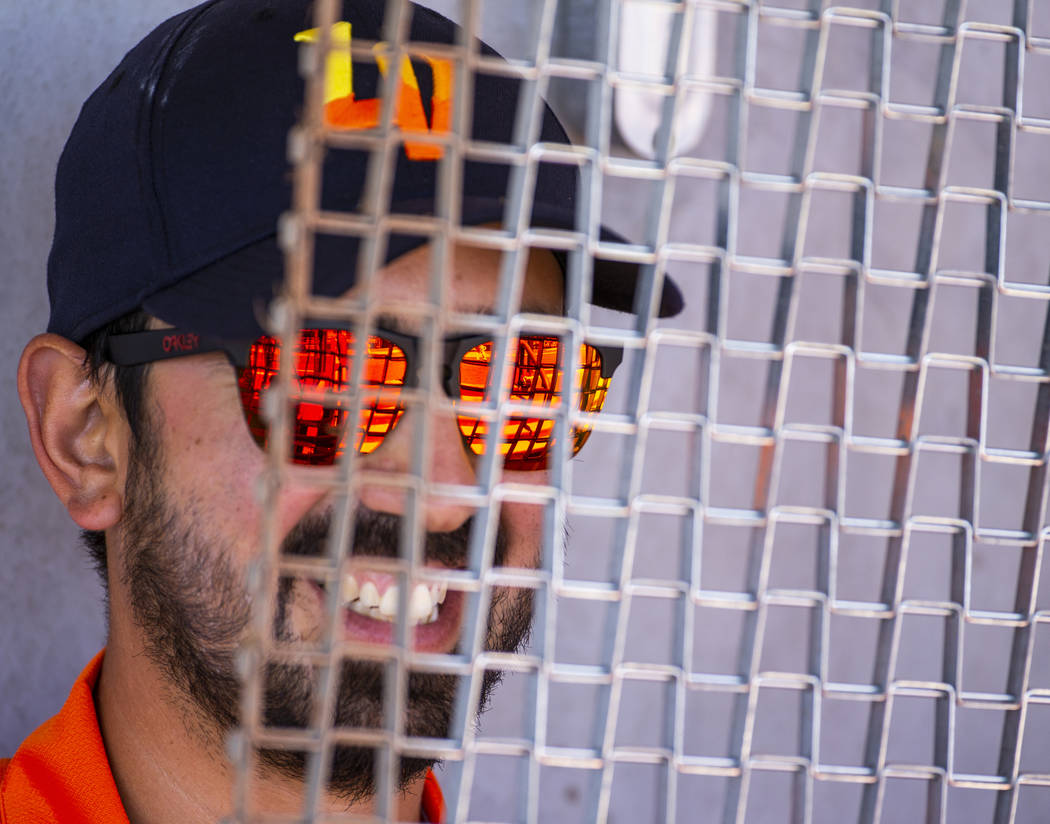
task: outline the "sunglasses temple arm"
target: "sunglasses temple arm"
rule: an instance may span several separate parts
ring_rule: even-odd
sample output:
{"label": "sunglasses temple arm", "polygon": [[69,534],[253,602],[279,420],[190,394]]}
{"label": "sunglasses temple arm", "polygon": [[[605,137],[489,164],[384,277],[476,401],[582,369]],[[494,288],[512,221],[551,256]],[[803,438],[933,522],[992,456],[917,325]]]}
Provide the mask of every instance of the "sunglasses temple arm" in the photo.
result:
{"label": "sunglasses temple arm", "polygon": [[121,366],[134,366],[157,361],[187,356],[221,351],[236,362],[237,356],[230,343],[177,328],[165,328],[132,333],[114,335],[108,338],[106,345],[106,359],[113,364]]}

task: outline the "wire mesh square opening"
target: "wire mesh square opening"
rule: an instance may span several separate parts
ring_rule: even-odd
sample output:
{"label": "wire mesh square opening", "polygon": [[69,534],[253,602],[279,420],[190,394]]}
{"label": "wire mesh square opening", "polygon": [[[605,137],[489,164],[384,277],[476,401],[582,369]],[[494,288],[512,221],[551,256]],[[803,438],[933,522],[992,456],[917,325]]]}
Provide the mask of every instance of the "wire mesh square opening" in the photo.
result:
{"label": "wire mesh square opening", "polygon": [[697,688],[687,688],[684,694],[684,705],[682,713],[682,756],[687,759],[698,758],[708,759],[705,764],[713,766],[719,760],[739,758],[739,741],[735,732],[734,719],[739,716],[742,702],[746,702],[747,698],[741,691],[726,686],[716,687],[707,685]]}
{"label": "wire mesh square opening", "polygon": [[[1021,109],[1019,113],[1024,119],[1047,118],[1050,114],[1050,102],[1034,91],[1036,87],[1037,78],[1050,64],[1050,52],[1042,42],[1039,47],[1029,47],[1025,53],[1025,73],[1022,91]],[[1041,14],[1045,23],[1043,36],[1050,32],[1050,18],[1044,7],[1033,7],[1033,25],[1037,23]],[[1036,35],[1036,26],[1032,26],[1031,34]]]}
{"label": "wire mesh square opening", "polygon": [[[880,150],[877,182],[882,190],[891,187],[910,191],[900,192],[901,196],[917,196],[934,187],[943,159],[936,147],[944,140],[945,124],[932,119],[919,118],[891,113],[881,120],[882,136]],[[893,236],[881,236],[885,239]]]}
{"label": "wire mesh square opening", "polygon": [[958,670],[960,634],[958,612],[947,608],[922,607],[911,601],[901,607],[901,613],[894,628],[897,649],[891,652],[892,657],[891,676],[893,681],[917,682],[957,687],[959,678]]}
{"label": "wire mesh square opening", "polygon": [[754,716],[749,758],[772,766],[775,761],[780,769],[798,762],[794,759],[811,759],[813,754],[814,691],[811,683],[803,679],[794,680],[779,676],[759,677],[751,696]]}
{"label": "wire mesh square opening", "polygon": [[598,795],[602,779],[601,771],[593,769],[593,765],[586,763],[575,766],[568,766],[560,758],[556,764],[542,764],[539,769],[538,818],[544,820],[554,816],[560,816],[567,822],[582,822],[593,820],[594,814],[593,799]]}
{"label": "wire mesh square opening", "polygon": [[[571,749],[581,754],[586,751],[596,752],[600,749],[605,730],[605,722],[612,686],[609,677],[592,676],[587,680],[581,682],[551,678],[547,685],[547,700],[550,706],[559,708],[559,713],[548,715],[545,733],[545,747],[553,754],[556,749]],[[562,709],[569,711],[563,714]]]}
{"label": "wire mesh square opening", "polygon": [[666,196],[671,198],[670,217],[666,241],[684,252],[716,251],[726,247],[728,243],[726,217],[730,195],[731,181],[722,169],[696,163],[687,165],[681,161],[671,173]]}
{"label": "wire mesh square opening", "polygon": [[985,784],[991,789],[998,783],[1009,780],[1012,765],[1002,762],[1002,744],[1007,730],[1017,728],[1019,709],[998,709],[991,706],[973,705],[963,702],[955,709],[955,722],[952,779],[956,781],[967,781]]}
{"label": "wire mesh square opening", "polygon": [[915,428],[918,437],[944,438],[961,443],[969,438],[977,439],[980,433],[981,417],[979,413],[979,399],[983,394],[985,375],[978,369],[967,363],[929,355],[920,372],[919,379],[920,407]]}
{"label": "wire mesh square opening", "polygon": [[992,284],[988,281],[954,280],[939,276],[934,282],[931,294],[931,327],[926,346],[929,356],[953,354],[965,357],[987,357],[987,350],[982,350],[990,339],[991,327],[991,307],[994,301]]}
{"label": "wire mesh square opening", "polygon": [[[870,178],[875,179],[875,153],[877,142],[876,126],[878,122],[877,111],[872,103],[851,98],[845,99],[821,99],[816,108],[816,132],[810,152],[812,172]],[[883,124],[891,122],[888,118]]]}
{"label": "wire mesh square opening", "polygon": [[877,821],[881,824],[888,824],[893,821],[938,821],[944,813],[944,797],[947,789],[943,776],[939,773],[931,771],[915,771],[915,774],[887,776],[883,783],[871,794],[876,796]]}
{"label": "wire mesh square opening", "polygon": [[968,615],[1013,620],[1027,616],[1034,602],[1038,557],[1038,546],[1034,543],[1015,543],[1006,541],[986,542],[976,540],[970,548],[971,579],[968,591],[967,608]]}
{"label": "wire mesh square opening", "polygon": [[1026,734],[1030,731],[1038,729],[1049,718],[1050,708],[1046,702],[1045,697],[1040,695],[1038,699],[1034,696],[1026,702],[1025,711],[1028,717],[1019,750],[1019,771],[1023,774],[1035,774],[1046,775],[1050,770],[1050,743],[1045,736]]}
{"label": "wire mesh square opening", "polygon": [[669,721],[678,715],[676,681],[672,679],[642,679],[629,676],[614,684],[613,689],[618,707],[616,719],[610,718],[607,734],[612,734],[612,746],[622,750],[668,751],[673,747],[674,725]]}
{"label": "wire mesh square opening", "polygon": [[[931,228],[935,214],[933,202],[922,191],[890,196],[880,193],[876,196],[872,212],[873,234],[870,260],[872,268],[879,271],[880,281],[865,283],[865,296],[874,293],[871,299],[882,300],[884,293],[882,286],[916,287],[918,281],[926,277],[930,264],[932,232]],[[878,322],[865,313],[865,320],[873,324]],[[882,319],[880,326],[884,325],[886,319]]]}
{"label": "wire mesh square opening", "polygon": [[[946,183],[950,186],[964,187],[983,190],[989,193],[997,191],[1006,194],[1009,171],[1013,162],[1011,142],[1012,118],[1008,116],[994,118],[986,115],[979,118],[958,111],[949,121],[949,133],[947,138],[951,146],[947,167]],[[1013,194],[1019,196],[1016,187]],[[1021,147],[1018,138],[1017,149]]]}
{"label": "wire mesh square opening", "polygon": [[[810,26],[801,25],[795,20],[769,16],[758,18],[758,45],[755,51],[757,59],[754,73],[755,95],[777,100],[776,92],[802,94],[809,93],[814,73],[817,30]],[[779,61],[773,61],[773,55],[778,55]]]}
{"label": "wire mesh square opening", "polygon": [[[922,38],[908,30],[893,38],[891,49],[888,104],[895,110],[901,112],[912,111],[926,115],[944,114],[946,105],[946,90],[941,79],[941,72],[950,70],[952,54],[948,43],[932,38]],[[930,4],[916,3],[914,7],[924,6],[928,9]],[[902,19],[907,19],[907,12],[902,9]]]}
{"label": "wire mesh square opening", "polygon": [[608,600],[595,598],[575,598],[561,597],[557,603],[557,623],[555,628],[553,658],[555,662],[574,666],[595,667],[606,669],[610,667],[612,651],[606,642],[608,627],[615,626],[617,607]]}
{"label": "wire mesh square opening", "polygon": [[539,675],[535,672],[506,669],[493,666],[486,669],[483,674],[491,678],[498,678],[498,689],[493,689],[490,695],[490,709],[486,711],[487,723],[475,727],[474,738],[483,749],[487,746],[497,747],[501,744],[511,746],[532,740],[537,721],[537,696]]}
{"label": "wire mesh square opening", "polygon": [[830,693],[821,697],[820,707],[819,763],[816,767],[822,777],[832,778],[836,776],[858,775],[870,769],[865,743],[874,708],[871,702],[842,694]]}
{"label": "wire mesh square opening", "polygon": [[803,768],[790,769],[790,765],[753,769],[746,775],[746,794],[742,793],[740,801],[744,812],[744,821],[748,824],[770,823],[785,824],[798,818],[806,807],[812,786]]}
{"label": "wire mesh square opening", "polygon": [[[860,340],[861,354],[873,361],[895,361],[899,363],[903,357],[914,359],[918,348],[918,321],[925,302],[928,298],[927,293],[915,279],[906,277],[894,277],[876,282],[870,281],[865,284],[863,298],[865,307]],[[896,358],[876,357],[890,355]]]}
{"label": "wire mesh square opening", "polygon": [[694,622],[699,631],[694,634],[694,645],[691,658],[693,674],[712,679],[716,683],[732,683],[743,678],[742,667],[747,666],[744,656],[748,654],[752,636],[754,616],[749,610],[727,606],[699,606],[694,609]]}
{"label": "wire mesh square opening", "polygon": [[789,603],[778,603],[779,598],[771,599],[759,609],[759,629],[761,633],[761,648],[758,666],[759,673],[771,676],[789,673],[794,674],[819,676],[821,672],[820,650],[823,644],[823,626],[825,615],[822,603],[805,606]]}
{"label": "wire mesh square opening", "polygon": [[832,536],[830,581],[832,598],[831,605],[832,612],[849,608],[871,611],[879,611],[890,608],[890,604],[882,600],[885,593],[884,577],[888,564],[894,560],[900,542],[890,529],[879,532],[841,527]]}
{"label": "wire mesh square opening", "polygon": [[746,132],[742,134],[744,149],[741,165],[744,172],[778,176],[800,181],[803,175],[803,166],[805,158],[805,140],[811,121],[811,113],[804,110],[788,108],[755,101],[747,108]]}
{"label": "wire mesh square opening", "polygon": [[655,350],[651,355],[654,373],[676,375],[676,381],[654,382],[646,402],[647,412],[661,415],[662,420],[699,423],[695,416],[710,416],[710,400],[715,393],[713,385],[713,348],[706,336],[696,334],[685,336],[657,333]]}
{"label": "wire mesh square opening", "polygon": [[[620,609],[618,631],[624,636],[622,658],[633,665],[679,668],[683,666],[683,629],[685,624],[686,598],[680,587],[639,584],[625,587],[629,595]],[[644,593],[650,592],[659,593],[649,597],[633,593],[637,590]]]}
{"label": "wire mesh square opening", "polygon": [[763,469],[764,455],[762,444],[750,443],[739,443],[722,439],[720,433],[714,432],[712,438],[711,473],[717,477],[725,478],[727,482],[709,490],[708,505],[728,509],[749,510],[756,505],[756,501],[764,496],[765,474]]}
{"label": "wire mesh square opening", "polygon": [[1034,521],[1032,495],[1037,496],[1044,482],[1044,468],[1040,465],[1025,465],[1000,459],[982,460],[980,483],[981,498],[977,513],[978,534],[1011,536],[1015,539],[1033,539],[1038,528]]}
{"label": "wire mesh square opening", "polygon": [[[697,93],[704,95],[708,105],[709,119],[699,143],[689,149],[683,156],[712,162],[721,166],[722,162],[736,163],[743,148],[737,130],[744,105],[744,97],[738,86],[737,76],[730,67],[729,73],[719,82]],[[718,63],[729,60],[735,43],[738,38],[734,30],[726,35],[727,27],[723,19],[727,17],[744,19],[743,15],[732,13],[719,15],[723,20],[718,25],[720,41],[715,57]]]}
{"label": "wire mesh square opening", "polygon": [[767,539],[770,543],[763,560],[768,569],[765,580],[767,589],[777,591],[784,590],[818,600],[829,591],[829,573],[834,527],[830,522],[822,518],[787,516],[777,513],[771,519]]}
{"label": "wire mesh square opening", "polygon": [[863,612],[859,610],[855,614],[839,611],[832,611],[828,620],[829,627],[825,650],[826,662],[822,662],[825,677],[828,681],[828,689],[833,689],[849,695],[873,695],[881,691],[884,686],[884,679],[876,664],[876,655],[887,642],[891,628],[888,621],[889,616],[877,613]]}
{"label": "wire mesh square opening", "polygon": [[784,380],[786,387],[786,398],[781,404],[782,414],[778,416],[781,425],[801,424],[830,429],[845,427],[847,377],[849,364],[839,351],[812,347],[801,347],[787,351]]}
{"label": "wire mesh square opening", "polygon": [[829,779],[825,776],[818,776],[813,787],[813,819],[816,824],[832,824],[839,820],[851,820],[860,817],[864,789],[862,785],[850,780]]}
{"label": "wire mesh square opening", "polygon": [[[881,448],[847,449],[846,464],[845,514],[852,521],[863,521],[879,523],[898,522],[901,514],[898,509],[900,496],[898,476],[901,459],[900,449],[888,445]],[[861,473],[867,479],[864,484],[854,473]]]}
{"label": "wire mesh square opening", "polygon": [[[944,444],[919,440],[912,466],[914,491],[913,514],[926,517],[971,520],[974,514],[974,486],[976,457],[969,444]],[[933,477],[941,479],[940,485],[931,482]]]}
{"label": "wire mesh square opening", "polygon": [[1017,32],[1004,32],[991,25],[975,24],[960,29],[960,36],[957,48],[960,48],[957,91],[954,101],[955,105],[964,105],[994,107],[1008,107],[1016,105],[1019,63],[1019,37]]}
{"label": "wire mesh square opening", "polygon": [[703,525],[700,547],[700,588],[715,597],[719,594],[730,599],[744,595],[751,596],[756,585],[754,578],[757,573],[758,556],[764,541],[764,528],[748,521],[752,519],[744,513],[739,520],[707,521]]}
{"label": "wire mesh square opening", "polygon": [[1020,673],[1020,663],[1025,651],[1028,631],[1026,627],[1006,623],[998,624],[967,621],[962,623],[962,658],[960,696],[965,700],[983,700],[990,704],[1014,705],[1019,701]]}
{"label": "wire mesh square opening", "polygon": [[700,531],[695,512],[689,511],[671,514],[661,511],[647,512],[641,511],[634,521],[637,536],[630,576],[631,581],[641,585],[647,583],[658,585],[688,587],[694,565],[698,559],[694,559],[694,547],[699,545]]}
{"label": "wire mesh square opening", "polygon": [[616,810],[636,820],[665,820],[669,802],[674,796],[671,783],[674,773],[668,760],[647,759],[636,762],[626,753],[620,758],[616,758],[607,772],[612,783],[607,808]]}
{"label": "wire mesh square opening", "polygon": [[777,369],[778,365],[772,358],[755,356],[750,353],[727,351],[721,354],[717,367],[719,407],[714,412],[718,424],[753,427],[768,427],[771,423],[773,411],[770,407],[768,379],[772,371]]}
{"label": "wire mesh square opening", "polygon": [[798,219],[801,209],[802,193],[795,183],[753,183],[744,178],[739,186],[736,222],[730,221],[730,234],[735,240],[735,255],[756,266],[770,267],[776,270],[788,267],[793,259],[797,243]]}
{"label": "wire mesh square opening", "polygon": [[[1033,293],[1000,292],[997,299],[997,322],[996,333],[992,346],[991,363],[1002,372],[1010,371],[1042,376],[1048,372],[1048,366],[1040,354],[1043,339],[1047,334],[1047,319],[1050,314],[1050,292],[1045,297]],[[1007,334],[1006,329],[1011,327],[1017,330],[1013,336]]]}
{"label": "wire mesh square opening", "polygon": [[1000,792],[996,784],[990,784],[986,786],[976,785],[959,786],[954,784],[950,784],[946,812],[946,820],[962,822],[993,820],[997,804],[1000,803]]}
{"label": "wire mesh square opening", "polygon": [[973,276],[990,275],[999,277],[1001,264],[1000,251],[1003,226],[1006,218],[1001,195],[956,195],[947,191],[938,214],[940,241],[936,247],[933,267],[940,272],[962,273]]}
{"label": "wire mesh square opening", "polygon": [[878,439],[884,449],[892,448],[894,440],[901,436],[901,404],[913,370],[905,365],[886,366],[860,362],[854,370],[852,390],[852,433],[855,438]]}
{"label": "wire mesh square opening", "polygon": [[1031,660],[1027,662],[1028,670],[1027,676],[1029,688],[1043,690],[1050,689],[1050,628],[1046,621],[1050,616],[1044,616],[1042,620],[1036,619],[1032,620],[1029,639],[1031,644],[1030,651]]}
{"label": "wire mesh square opening", "polygon": [[[698,424],[683,426],[655,421],[644,429],[644,445],[645,455],[637,481],[639,494],[660,497],[674,497],[684,500],[697,499],[701,483],[701,472],[705,459],[703,430]],[[667,458],[672,454],[681,459],[670,466]]]}
{"label": "wire mesh square opening", "polygon": [[1022,288],[1043,287],[1050,286],[1050,250],[1035,240],[1050,226],[1050,209],[1013,209],[1008,216],[1008,227],[1002,283],[1005,288],[1014,284]]}
{"label": "wire mesh square opening", "polygon": [[854,347],[856,343],[857,323],[857,306],[859,275],[857,268],[851,267],[835,270],[828,267],[816,267],[808,268],[803,265],[798,272],[795,293],[797,308],[787,334],[787,338],[809,343],[840,345]]}
{"label": "wire mesh square opening", "polygon": [[920,767],[929,767],[947,770],[949,717],[952,706],[951,701],[947,694],[918,694],[906,688],[891,690],[887,707],[889,728],[885,754],[886,763],[899,770]]}
{"label": "wire mesh square opening", "polygon": [[882,59],[886,36],[885,23],[866,15],[833,12],[828,15],[827,23],[821,30],[826,52],[821,74],[820,93],[825,96],[832,95],[848,95],[877,94],[882,84]]}
{"label": "wire mesh square opening", "polygon": [[813,509],[832,509],[837,508],[842,454],[840,437],[832,433],[821,433],[815,436],[804,431],[787,436],[777,444],[773,458],[773,468],[774,486],[771,499],[774,505],[792,507],[805,507]]}
{"label": "wire mesh square opening", "polygon": [[1023,776],[1018,779],[1016,794],[1016,798],[1009,799],[1004,806],[1008,813],[1015,815],[1015,820],[1020,822],[1037,821],[1044,815],[1050,800],[1050,783],[1043,782],[1038,779],[1026,780]]}
{"label": "wire mesh square opening", "polygon": [[929,524],[920,524],[905,532],[904,541],[904,556],[901,563],[902,586],[900,591],[902,600],[931,602],[946,605],[961,605],[965,597],[965,575],[967,555],[973,539],[966,531]]}
{"label": "wire mesh square opening", "polygon": [[845,184],[838,178],[813,175],[808,181],[804,197],[803,210],[807,216],[803,231],[801,253],[804,260],[845,266],[864,262],[867,256],[865,246],[869,204],[868,187]]}
{"label": "wire mesh square opening", "polygon": [[483,754],[476,757],[470,767],[472,779],[468,820],[477,821],[512,822],[518,819],[528,791],[527,787],[528,773],[530,763],[527,757],[511,755]]}

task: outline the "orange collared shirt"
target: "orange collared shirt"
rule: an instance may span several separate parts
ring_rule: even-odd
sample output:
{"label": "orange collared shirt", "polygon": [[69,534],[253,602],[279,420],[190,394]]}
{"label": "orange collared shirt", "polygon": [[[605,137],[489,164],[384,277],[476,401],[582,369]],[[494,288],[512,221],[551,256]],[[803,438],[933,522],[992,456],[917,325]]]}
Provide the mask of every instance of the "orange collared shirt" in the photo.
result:
{"label": "orange collared shirt", "polygon": [[[39,727],[22,745],[11,759],[0,759],[0,824],[129,824],[109,766],[94,705],[93,690],[101,668],[104,649],[85,668],[74,684],[69,697],[59,713]],[[422,812],[425,821],[441,824],[445,821],[445,805],[440,787],[432,772],[428,770],[422,794]]]}

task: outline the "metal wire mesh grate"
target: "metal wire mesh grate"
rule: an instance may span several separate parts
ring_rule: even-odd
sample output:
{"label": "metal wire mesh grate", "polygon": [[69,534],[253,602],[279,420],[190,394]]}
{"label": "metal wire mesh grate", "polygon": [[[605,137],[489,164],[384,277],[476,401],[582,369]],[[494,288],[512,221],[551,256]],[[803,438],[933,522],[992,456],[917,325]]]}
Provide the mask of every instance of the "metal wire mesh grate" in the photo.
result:
{"label": "metal wire mesh grate", "polygon": [[[273,316],[286,336],[311,317],[339,317],[368,332],[390,307],[369,299],[389,233],[407,232],[434,238],[428,299],[394,307],[418,322],[429,367],[421,387],[405,391],[406,420],[414,432],[413,473],[395,477],[357,471],[353,453],[331,473],[307,475],[278,458],[287,447],[289,406],[268,395],[273,428],[269,501],[289,482],[330,485],[339,513],[325,565],[280,556],[275,523],[259,564],[256,635],[244,652],[245,724],[230,749],[241,770],[237,816],[251,818],[251,763],[256,746],[312,752],[305,816],[312,819],[334,746],[352,741],[378,748],[378,817],[391,815],[397,755],[440,757],[451,821],[1036,822],[1050,816],[1050,615],[1041,582],[1050,396],[1050,91],[1050,7],[1037,0],[856,0],[836,6],[816,0],[538,3],[526,9],[472,1],[449,6],[468,34],[449,48],[406,42],[410,5],[389,0],[384,52],[394,66],[407,54],[451,60],[455,89],[469,89],[474,72],[518,76],[523,89],[513,145],[469,141],[470,96],[454,95],[449,133],[417,138],[441,149],[439,202],[432,218],[388,214],[382,204],[404,136],[394,125],[394,74],[385,77],[382,115],[375,131],[333,132],[321,123],[327,50],[351,47],[356,59],[375,59],[374,43],[339,44],[328,32],[343,15],[339,0],[318,0],[316,42],[303,46],[307,91],[302,124],[291,140],[297,180],[295,209],[281,228],[290,263],[287,293]],[[594,430],[579,459],[553,461],[548,483],[528,485],[500,475],[494,453],[480,457],[475,485],[443,486],[429,479],[430,409],[455,414],[437,378],[441,336],[461,325],[494,334],[497,364],[519,330],[623,347],[625,359],[600,416],[554,409],[556,452],[568,459],[569,430],[584,421]],[[286,649],[270,640],[269,622],[278,572],[333,580],[347,555],[357,491],[365,484],[395,482],[407,496],[400,557],[387,565],[402,580],[440,581],[466,594],[466,634],[457,654],[413,653],[401,594],[395,646],[379,651],[336,640],[338,604],[330,597],[328,640],[313,649]],[[317,727],[304,731],[261,728],[262,664],[275,658],[313,662],[323,677]],[[340,660],[349,654],[386,661],[386,724],[377,730],[332,728],[329,720]],[[437,573],[422,566],[423,508],[436,492],[475,509],[468,571]],[[491,311],[466,315],[444,305],[454,242],[500,250],[502,279]],[[408,670],[454,673],[461,681],[452,728],[444,739],[407,736],[403,722]],[[465,158],[504,162],[513,169],[503,227],[461,226],[456,198]],[[343,302],[310,295],[310,260],[315,236],[361,236],[366,287]],[[529,226],[529,187],[542,163],[572,164],[581,170],[576,232]],[[521,654],[485,652],[483,624],[495,585],[529,588],[535,596],[533,641]],[[566,312],[562,319],[520,314],[524,256],[534,246],[568,252]],[[371,150],[370,186],[359,214],[320,211],[324,151]],[[544,526],[536,570],[493,566],[499,508],[507,501],[532,504]],[[638,262],[643,273],[634,317],[590,307],[590,255]],[[621,45],[645,50],[621,26],[628,9],[659,11],[670,21],[667,63],[652,75],[620,70]],[[639,93],[659,116],[651,161],[633,156],[615,138],[613,111],[625,89]],[[500,14],[520,19],[527,34],[507,62],[482,56],[472,44]],[[536,144],[538,98],[563,101],[577,145]],[[656,297],[666,274],[682,285],[688,307],[679,318],[656,321]],[[482,675],[493,668],[506,671],[493,711],[476,725]],[[688,146],[671,124],[706,108],[704,139]],[[709,72],[691,73],[690,52],[716,42]],[[495,423],[522,411],[508,402],[477,411]],[[599,224],[622,231],[629,243],[601,239]]]}

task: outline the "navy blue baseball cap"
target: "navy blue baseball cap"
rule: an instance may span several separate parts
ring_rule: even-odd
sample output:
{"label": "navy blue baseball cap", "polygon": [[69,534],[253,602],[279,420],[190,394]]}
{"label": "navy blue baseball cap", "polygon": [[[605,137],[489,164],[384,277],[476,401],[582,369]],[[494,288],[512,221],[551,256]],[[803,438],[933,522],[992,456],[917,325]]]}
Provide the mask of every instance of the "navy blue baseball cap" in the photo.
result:
{"label": "navy blue baseball cap", "polygon": [[[313,26],[312,0],[211,0],[165,21],[136,46],[85,103],[60,159],[56,180],[56,229],[47,269],[51,314],[48,330],[76,341],[138,307],[174,325],[217,336],[251,338],[260,334],[259,311],[276,293],[284,276],[284,260],[276,235],[279,218],[292,204],[292,179],[287,157],[288,137],[301,112],[304,84],[298,69],[300,46],[295,37]],[[472,139],[511,144],[519,91],[518,79],[478,72],[474,77]],[[507,165],[468,159],[463,165],[460,210],[464,226],[503,221],[510,169]],[[531,220],[534,226],[574,228],[579,173],[572,164],[541,163],[536,179]],[[367,150],[328,147],[324,160],[321,208],[337,212],[360,212],[368,161]],[[415,215],[434,212],[439,162],[411,157],[404,146],[398,152],[388,212]],[[313,272],[315,293],[336,297],[354,284],[358,240],[318,235]],[[639,267],[618,261],[595,259],[592,303],[632,312]],[[346,0],[342,14],[356,40],[381,41],[385,9],[383,0]],[[456,25],[433,11],[412,5],[408,41],[448,44],[456,40]],[[380,93],[380,66],[354,56],[351,93],[355,101],[373,101]],[[434,68],[428,60],[411,59],[427,124],[434,123]],[[677,314],[684,304],[679,289],[665,277],[659,308],[661,317]],[[568,144],[567,134],[546,105],[539,141]],[[427,242],[422,235],[389,237],[387,261]],[[621,239],[603,228],[603,238]]]}

